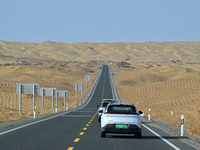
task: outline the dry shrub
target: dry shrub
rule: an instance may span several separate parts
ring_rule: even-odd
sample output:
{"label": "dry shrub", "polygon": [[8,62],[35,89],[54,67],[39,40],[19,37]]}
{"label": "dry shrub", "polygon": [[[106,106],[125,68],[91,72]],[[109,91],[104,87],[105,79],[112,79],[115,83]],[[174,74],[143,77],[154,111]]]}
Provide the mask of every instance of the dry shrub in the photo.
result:
{"label": "dry shrub", "polygon": [[[113,65],[112,68],[117,74],[117,76],[114,76],[120,94],[126,103],[134,103],[138,110],[143,110],[147,116],[149,108],[151,109],[151,117],[162,121],[171,123],[180,127],[181,123],[181,115],[185,115],[185,128],[195,134],[200,135],[199,127],[200,123],[199,119],[200,113],[200,77],[196,76],[194,77],[190,72],[190,74],[182,68],[165,67],[161,68],[157,67],[147,68],[138,67],[134,70],[123,70],[119,68],[115,65]],[[173,110],[173,115],[171,114]]]}
{"label": "dry shrub", "polygon": [[[15,120],[30,116],[33,112],[33,95],[29,94],[22,94],[22,98],[21,109],[22,116],[19,116],[19,95],[15,93],[15,86],[17,82],[24,83],[39,83],[40,88],[43,87],[55,88],[58,90],[68,90],[68,97],[66,97],[66,102],[70,108],[74,106],[74,102],[78,102],[81,98],[81,94],[79,90],[77,99],[76,97],[76,93],[74,89],[74,83],[85,83],[85,75],[92,75],[92,83],[97,75],[97,72],[91,74],[82,70],[86,67],[87,64],[81,64],[77,67],[72,63],[65,70],[53,69],[41,65],[39,66],[8,66],[0,67],[0,117],[0,122]],[[52,96],[44,96],[44,113],[49,113],[52,109]],[[42,109],[42,97],[36,94],[35,97],[36,113],[43,114],[41,111]],[[60,112],[64,107],[64,97],[58,97],[58,108]],[[84,94],[89,90],[89,86],[85,86]],[[54,96],[54,106],[55,108],[56,99]],[[91,70],[96,68],[95,65]]]}

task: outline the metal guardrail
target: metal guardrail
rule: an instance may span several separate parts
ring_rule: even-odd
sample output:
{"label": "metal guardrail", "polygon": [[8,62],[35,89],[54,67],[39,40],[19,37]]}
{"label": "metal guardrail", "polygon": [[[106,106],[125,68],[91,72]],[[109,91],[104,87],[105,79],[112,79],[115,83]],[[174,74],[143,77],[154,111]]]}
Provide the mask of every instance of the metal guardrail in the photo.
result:
{"label": "metal guardrail", "polygon": [[[97,84],[102,73],[103,68],[103,64],[102,66],[95,80],[92,84],[89,90],[88,91],[82,98],[79,102],[74,103],[74,107],[68,109],[68,110],[72,110],[73,109],[78,108],[84,105],[89,101],[92,94],[96,88],[94,87],[98,85]],[[123,100],[120,95],[118,91],[118,89],[115,83],[114,79],[112,75],[110,75],[110,65],[109,67],[109,75],[111,86],[113,96],[113,100],[114,98],[117,102],[122,103],[123,101]]]}
{"label": "metal guardrail", "polygon": [[103,69],[103,65],[101,70],[100,68],[100,70],[95,80],[92,84],[89,90],[88,91],[82,98],[79,102],[74,103],[74,107],[70,108],[69,109],[69,110],[81,107],[82,106],[87,103],[91,96],[91,95],[96,88],[94,87],[98,85],[97,84],[101,75]]}
{"label": "metal guardrail", "polygon": [[[67,106],[63,109],[61,109],[66,111],[71,110],[78,108],[79,108],[87,104],[91,98],[91,97],[95,90],[100,77],[102,73],[103,67],[103,65],[101,65],[101,69],[99,69],[99,72],[93,83],[92,83],[90,88],[86,93],[81,99],[79,102],[74,103],[74,107],[68,108],[68,104],[65,105]],[[35,112],[36,108],[34,105],[33,112],[34,110],[33,114]],[[53,107],[53,103],[52,105],[52,111],[50,112],[54,112]],[[29,85],[29,83],[22,83],[25,84]],[[19,110],[21,113],[21,109],[19,109]],[[35,114],[34,117],[35,119]],[[18,85],[17,87],[19,87]],[[51,89],[53,89],[52,87]],[[53,95],[52,97],[54,97]],[[19,107],[21,108],[21,106]]]}
{"label": "metal guardrail", "polygon": [[118,89],[114,80],[113,74],[112,76],[110,73],[111,73],[111,69],[109,65],[109,73],[110,81],[113,95],[113,97],[117,102],[122,103],[123,101],[123,100],[119,93]]}

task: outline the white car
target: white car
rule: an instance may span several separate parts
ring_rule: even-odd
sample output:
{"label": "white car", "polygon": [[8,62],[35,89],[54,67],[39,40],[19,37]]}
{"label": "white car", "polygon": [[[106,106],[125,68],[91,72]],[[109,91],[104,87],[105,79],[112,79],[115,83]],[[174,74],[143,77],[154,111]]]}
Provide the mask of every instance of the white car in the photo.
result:
{"label": "white car", "polygon": [[107,101],[108,102],[115,102],[115,99],[103,99],[103,102]]}
{"label": "white car", "polygon": [[[101,120],[101,116],[102,114],[106,109],[108,104],[116,101],[113,99],[103,99],[102,105],[101,103],[100,106],[96,106],[98,107],[98,122],[102,121]],[[101,112],[99,112],[100,110]],[[103,111],[101,111],[101,110],[102,110]]]}
{"label": "white car", "polygon": [[138,113],[134,104],[118,103],[109,103],[105,112],[102,114],[101,119],[101,137],[106,137],[106,133],[125,134],[136,134],[134,135],[138,138],[141,138],[142,130],[142,122],[141,115],[144,112],[140,111]]}

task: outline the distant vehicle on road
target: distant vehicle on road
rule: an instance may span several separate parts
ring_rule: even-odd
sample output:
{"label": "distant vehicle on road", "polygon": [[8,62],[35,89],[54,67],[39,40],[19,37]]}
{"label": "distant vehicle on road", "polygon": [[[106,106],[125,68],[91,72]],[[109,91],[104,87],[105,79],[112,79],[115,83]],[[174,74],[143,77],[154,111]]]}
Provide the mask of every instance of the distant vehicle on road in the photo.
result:
{"label": "distant vehicle on road", "polygon": [[[101,120],[101,116],[102,114],[106,109],[108,104],[116,101],[113,99],[103,99],[102,105],[101,103],[100,106],[96,106],[98,107],[98,122],[102,121]],[[101,114],[99,111],[101,111],[102,110]]]}
{"label": "distant vehicle on road", "polygon": [[99,112],[104,114],[101,115],[101,137],[106,137],[106,133],[123,134],[136,134],[134,135],[138,138],[141,138],[142,130],[142,122],[141,115],[144,112],[140,111],[138,113],[134,104],[118,103],[109,103],[104,113],[101,111]]}
{"label": "distant vehicle on road", "polygon": [[103,99],[103,102],[107,101],[110,102],[115,102],[115,100],[113,99]]}

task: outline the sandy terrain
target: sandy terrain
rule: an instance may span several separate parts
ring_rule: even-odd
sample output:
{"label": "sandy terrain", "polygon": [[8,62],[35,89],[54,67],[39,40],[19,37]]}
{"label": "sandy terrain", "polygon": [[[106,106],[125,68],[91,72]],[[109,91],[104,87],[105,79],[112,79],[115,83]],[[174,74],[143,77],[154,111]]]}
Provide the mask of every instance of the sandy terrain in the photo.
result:
{"label": "sandy terrain", "polygon": [[131,62],[146,62],[151,61],[159,63],[167,62],[171,60],[175,60],[196,61],[200,60],[199,49],[200,51],[200,42],[156,42],[134,43],[135,42],[129,43],[85,43],[87,42],[79,43],[75,43],[67,44],[69,43],[60,42],[56,43],[56,42],[47,41],[40,43],[34,43],[12,42],[0,41],[0,63],[4,63],[10,61],[12,62],[12,58],[17,58],[18,60],[26,58],[31,59],[49,60],[60,61],[76,61],[87,62],[92,60],[113,61],[123,61],[126,59],[130,59]]}
{"label": "sandy terrain", "polygon": [[[76,101],[74,86],[75,82],[84,82],[84,75],[88,74],[88,69],[95,70],[94,77],[97,72],[96,65],[90,61],[99,61],[102,63],[109,64],[109,61],[113,61],[112,68],[117,74],[115,78],[119,91],[125,102],[129,103],[133,103],[137,105],[138,109],[143,110],[146,115],[151,107],[151,117],[180,126],[180,120],[182,113],[185,117],[185,127],[194,134],[200,135],[199,127],[200,125],[199,117],[200,113],[200,50],[200,42],[156,42],[134,43],[75,43],[69,44],[61,42],[57,43],[55,42],[47,41],[40,43],[34,43],[12,42],[0,41],[0,62],[1,66],[0,71],[0,113],[1,121],[6,121],[14,119],[19,119],[18,112],[18,96],[15,92],[15,82],[35,82],[40,84],[40,87],[55,87],[60,90],[69,90],[68,102]],[[22,113],[24,118],[32,113],[32,99],[31,95],[23,95]],[[45,104],[46,113],[51,110],[51,97],[47,98]],[[41,97],[36,96],[37,111],[41,111]],[[59,108],[63,108],[62,97],[59,101]]]}
{"label": "sandy terrain", "polygon": [[180,127],[181,123],[181,115],[184,115],[185,123],[184,127],[194,134],[200,135],[199,127],[200,123],[199,119],[200,113],[200,64],[187,64],[183,63],[182,65],[172,62],[170,63],[158,66],[157,64],[153,63],[133,63],[129,65],[131,68],[118,67],[117,63],[112,63],[112,69],[118,74],[114,76],[120,94],[126,103],[134,103],[138,109],[144,111],[145,114],[148,115],[149,107],[151,110],[151,117],[162,121],[171,123]]}
{"label": "sandy terrain", "polygon": [[[21,107],[23,116],[19,116],[19,94],[15,94],[15,87],[17,82],[24,83],[39,83],[39,87],[48,87],[55,88],[58,90],[68,90],[68,97],[66,97],[66,102],[69,107],[73,107],[73,104],[81,99],[81,93],[79,90],[76,98],[76,93],[74,89],[74,83],[85,83],[85,89],[83,93],[84,95],[89,88],[89,80],[86,87],[85,75],[92,75],[92,84],[97,74],[97,65],[93,65],[92,63],[83,64],[77,63],[48,63],[40,65],[34,65],[34,63],[30,64],[30,62],[26,65],[19,65],[20,63],[18,65],[4,66],[0,66],[0,122],[8,121],[13,120],[20,119],[29,116],[33,113],[33,95],[29,94],[22,94],[22,105]],[[44,113],[49,113],[52,109],[52,96],[44,96]],[[37,114],[42,114],[41,109],[42,111],[42,96],[36,95],[35,100],[36,110]],[[64,108],[64,97],[58,97],[58,109],[61,110]],[[96,71],[94,73],[87,72],[90,70]],[[56,99],[54,96],[54,107]]]}

